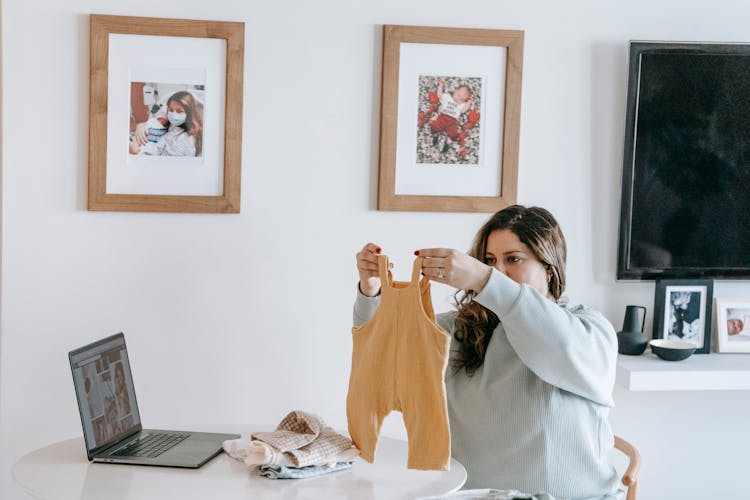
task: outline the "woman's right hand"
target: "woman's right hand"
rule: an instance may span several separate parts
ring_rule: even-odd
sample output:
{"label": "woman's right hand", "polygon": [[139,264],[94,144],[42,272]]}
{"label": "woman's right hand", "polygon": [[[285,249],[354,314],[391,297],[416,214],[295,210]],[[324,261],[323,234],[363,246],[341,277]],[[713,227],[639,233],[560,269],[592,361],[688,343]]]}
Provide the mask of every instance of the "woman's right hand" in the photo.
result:
{"label": "woman's right hand", "polygon": [[380,247],[373,243],[367,243],[356,255],[357,267],[360,279],[359,286],[361,293],[366,296],[371,297],[375,296],[379,293],[381,286],[381,282],[378,270],[378,255],[381,251]]}

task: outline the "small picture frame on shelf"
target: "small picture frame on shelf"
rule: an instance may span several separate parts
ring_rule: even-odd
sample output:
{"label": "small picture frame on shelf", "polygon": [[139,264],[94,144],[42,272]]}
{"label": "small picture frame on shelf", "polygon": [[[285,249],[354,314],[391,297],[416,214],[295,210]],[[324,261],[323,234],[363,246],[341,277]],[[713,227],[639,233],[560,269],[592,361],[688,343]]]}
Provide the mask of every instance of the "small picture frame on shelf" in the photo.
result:
{"label": "small picture frame on shelf", "polygon": [[716,298],[716,304],[717,332],[717,351],[721,353],[750,353],[750,298]]}
{"label": "small picture frame on shelf", "polygon": [[713,281],[709,280],[660,280],[656,282],[655,293],[653,339],[679,340],[694,343],[697,347],[695,354],[706,354],[710,352],[711,337],[710,332],[713,295]]}

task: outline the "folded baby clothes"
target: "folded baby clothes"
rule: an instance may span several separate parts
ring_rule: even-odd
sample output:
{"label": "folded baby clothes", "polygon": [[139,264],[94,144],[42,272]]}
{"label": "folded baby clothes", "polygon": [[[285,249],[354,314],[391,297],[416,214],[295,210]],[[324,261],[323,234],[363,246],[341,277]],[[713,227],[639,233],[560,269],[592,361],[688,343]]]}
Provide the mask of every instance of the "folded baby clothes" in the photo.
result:
{"label": "folded baby clothes", "polygon": [[343,452],[350,449],[353,445],[352,441],[326,425],[319,416],[301,411],[293,411],[285,417],[273,432],[260,432],[252,434],[252,439],[269,445],[275,451],[284,455],[294,467],[303,467],[311,465],[320,465],[330,463]]}
{"label": "folded baby clothes", "polygon": [[314,465],[297,468],[293,467],[264,465],[258,467],[258,473],[270,479],[299,479],[313,477],[329,473],[348,469],[352,467],[353,461],[345,461],[336,463],[324,465]]}
{"label": "folded baby clothes", "polygon": [[[266,443],[255,440],[249,443],[247,456],[243,459],[247,466],[256,465],[291,466],[295,466],[290,454],[277,451],[271,446]],[[334,456],[325,459],[325,463],[331,463],[351,461],[359,456],[359,450],[352,446]],[[321,462],[308,465],[323,465]]]}
{"label": "folded baby clothes", "polygon": [[[244,462],[250,469],[260,465],[279,466],[284,466],[288,467],[293,466],[292,460],[284,453],[280,452],[268,444],[260,441],[250,440],[247,438],[241,438],[237,439],[229,440],[223,442],[223,447],[227,454],[236,459]],[[356,447],[352,446],[323,463],[313,465],[323,465],[332,463],[352,461],[359,456],[359,451]]]}
{"label": "folded baby clothes", "polygon": [[[331,466],[341,463],[352,462],[359,454],[359,450],[354,446],[349,438],[337,433],[325,424],[321,418],[313,414],[300,411],[295,411],[287,415],[273,432],[260,432],[252,434],[250,439],[245,438],[223,441],[223,449],[233,458],[243,461],[249,468],[254,469],[258,466],[270,466],[292,468],[298,468],[310,466]],[[320,469],[315,475],[334,471]],[[288,474],[289,472],[272,471],[271,474]]]}

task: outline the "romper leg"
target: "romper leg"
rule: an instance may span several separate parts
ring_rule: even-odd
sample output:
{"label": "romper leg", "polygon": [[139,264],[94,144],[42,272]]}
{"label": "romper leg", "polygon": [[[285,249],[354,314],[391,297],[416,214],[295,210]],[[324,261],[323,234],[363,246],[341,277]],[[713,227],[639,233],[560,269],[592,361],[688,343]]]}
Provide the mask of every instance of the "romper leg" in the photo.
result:
{"label": "romper leg", "polygon": [[372,400],[364,395],[354,396],[350,395],[347,400],[347,409],[348,429],[352,440],[354,444],[360,451],[360,456],[368,462],[373,463],[375,459],[375,453],[380,432],[383,421],[387,413],[379,412],[374,408],[367,404]]}
{"label": "romper leg", "polygon": [[[412,385],[409,389],[409,396],[401,400],[410,402],[402,410],[409,443],[408,462],[408,467],[413,469],[428,470],[448,470],[450,458],[450,433],[448,424],[447,407],[441,371],[435,370],[432,377],[425,373],[418,384]],[[442,398],[436,396],[443,394]]]}

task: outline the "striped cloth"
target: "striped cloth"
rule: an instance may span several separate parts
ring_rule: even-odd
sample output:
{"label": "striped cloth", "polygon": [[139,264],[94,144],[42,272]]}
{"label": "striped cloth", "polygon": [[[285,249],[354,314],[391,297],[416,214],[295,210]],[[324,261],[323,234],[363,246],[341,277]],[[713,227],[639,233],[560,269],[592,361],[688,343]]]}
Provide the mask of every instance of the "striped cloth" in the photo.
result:
{"label": "striped cloth", "polygon": [[299,479],[319,476],[320,475],[347,469],[352,467],[353,462],[350,461],[346,462],[339,462],[334,464],[313,466],[308,466],[299,468],[280,466],[258,466],[258,474],[264,476],[270,479]]}

